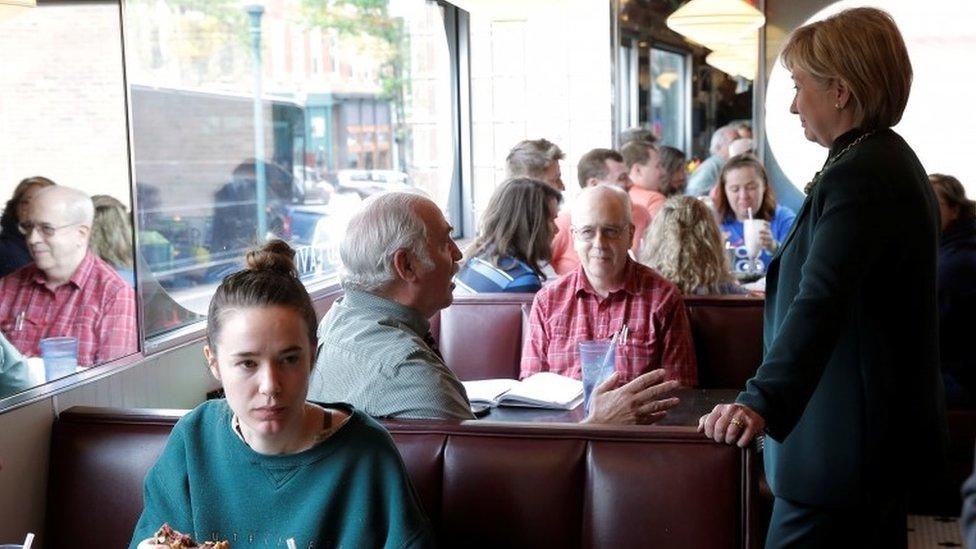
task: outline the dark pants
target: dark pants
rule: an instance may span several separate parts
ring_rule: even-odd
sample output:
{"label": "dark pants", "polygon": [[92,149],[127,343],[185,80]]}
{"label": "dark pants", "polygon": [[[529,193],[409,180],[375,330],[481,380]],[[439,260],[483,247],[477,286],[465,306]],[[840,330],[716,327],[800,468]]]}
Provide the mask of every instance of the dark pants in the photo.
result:
{"label": "dark pants", "polygon": [[792,548],[822,548],[837,549],[846,547],[898,549],[907,547],[907,515],[905,498],[892,498],[855,508],[839,510],[809,506],[777,497],[774,503],[765,549]]}

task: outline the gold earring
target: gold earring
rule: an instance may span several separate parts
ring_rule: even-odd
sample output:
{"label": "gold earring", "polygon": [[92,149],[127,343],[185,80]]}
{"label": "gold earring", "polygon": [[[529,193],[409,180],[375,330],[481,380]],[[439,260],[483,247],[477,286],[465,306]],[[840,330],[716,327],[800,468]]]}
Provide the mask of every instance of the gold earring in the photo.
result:
{"label": "gold earring", "polygon": [[836,108],[834,109],[840,110],[842,109],[841,105],[839,103],[835,103],[834,107]]}

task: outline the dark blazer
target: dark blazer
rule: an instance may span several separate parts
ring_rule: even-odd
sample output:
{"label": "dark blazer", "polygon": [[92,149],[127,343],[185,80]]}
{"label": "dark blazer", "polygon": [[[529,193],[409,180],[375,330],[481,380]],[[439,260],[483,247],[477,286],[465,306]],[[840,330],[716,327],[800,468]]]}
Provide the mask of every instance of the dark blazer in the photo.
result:
{"label": "dark blazer", "polygon": [[[906,493],[910,475],[938,468],[946,439],[945,415],[939,364],[936,283],[938,205],[922,165],[904,140],[891,130],[873,133],[830,164],[803,203],[792,230],[772,260],[767,274],[764,334],[764,361],[737,400],[755,410],[766,420],[765,468],[768,482],[775,496],[814,506],[841,508]],[[855,129],[837,138],[830,151],[831,159],[863,133]]]}

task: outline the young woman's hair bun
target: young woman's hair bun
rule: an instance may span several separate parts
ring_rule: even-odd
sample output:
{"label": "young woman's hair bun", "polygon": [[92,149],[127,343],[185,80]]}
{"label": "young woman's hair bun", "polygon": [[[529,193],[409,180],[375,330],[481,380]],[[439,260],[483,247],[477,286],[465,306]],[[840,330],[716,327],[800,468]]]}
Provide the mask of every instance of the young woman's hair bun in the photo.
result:
{"label": "young woman's hair bun", "polygon": [[294,263],[295,251],[292,247],[281,239],[272,239],[259,248],[253,249],[248,251],[245,258],[246,269],[252,271],[267,271],[299,277]]}

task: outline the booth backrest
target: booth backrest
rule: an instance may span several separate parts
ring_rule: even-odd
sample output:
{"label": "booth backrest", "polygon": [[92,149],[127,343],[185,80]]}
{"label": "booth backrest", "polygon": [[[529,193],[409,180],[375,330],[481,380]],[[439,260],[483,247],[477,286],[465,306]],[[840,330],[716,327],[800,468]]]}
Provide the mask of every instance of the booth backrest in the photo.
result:
{"label": "booth backrest", "polygon": [[[710,442],[686,427],[622,428],[543,424],[506,424],[471,421],[459,423],[437,422],[387,422],[413,483],[443,547],[621,547],[698,548],[753,547],[759,543],[755,528],[755,456],[749,451]],[[59,416],[52,433],[46,543],[48,547],[78,546],[78,540],[98,540],[100,547],[125,547],[142,507],[142,481],[148,469],[160,453],[179,412],[73,408]]]}
{"label": "booth backrest", "polygon": [[[518,377],[522,342],[527,335],[528,318],[534,294],[480,294],[456,296],[453,304],[439,314],[439,346],[448,365],[462,380],[508,377]],[[740,388],[753,374],[761,362],[763,339],[763,299],[739,296],[686,296],[685,304],[692,330],[698,365],[699,386],[703,388]]]}

